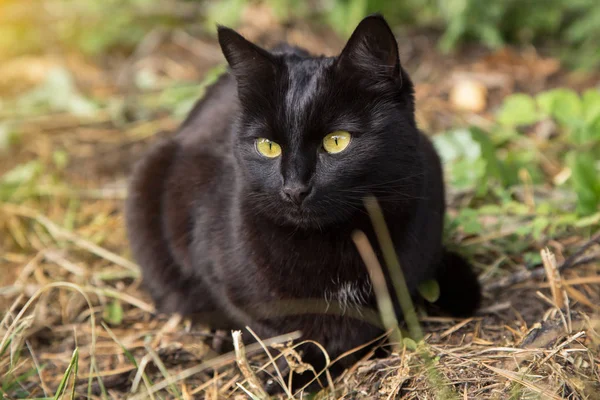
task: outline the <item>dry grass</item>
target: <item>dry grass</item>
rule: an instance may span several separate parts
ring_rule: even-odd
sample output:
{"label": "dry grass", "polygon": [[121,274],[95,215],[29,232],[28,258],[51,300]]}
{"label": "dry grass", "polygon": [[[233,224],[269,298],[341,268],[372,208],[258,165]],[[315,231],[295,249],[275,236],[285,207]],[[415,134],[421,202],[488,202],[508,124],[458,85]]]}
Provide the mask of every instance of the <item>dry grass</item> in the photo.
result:
{"label": "dry grass", "polygon": [[[171,316],[155,316],[148,296],[141,289],[138,269],[131,261],[125,237],[122,210],[126,177],[133,161],[156,137],[156,132],[174,129],[179,121],[161,110],[153,109],[149,116],[133,122],[117,121],[105,111],[86,119],[64,113],[19,120],[20,142],[12,154],[0,156],[0,174],[26,161],[38,160],[43,167],[32,185],[21,187],[0,205],[0,388],[7,398],[64,396],[78,398],[247,398],[262,393],[254,376],[270,360],[261,347],[287,341],[294,336],[267,339],[236,354],[215,355],[209,347],[212,336],[206,328]],[[494,233],[468,238],[464,242],[492,249],[495,256],[479,260],[486,286],[484,309],[475,317],[464,320],[419,315],[426,341],[415,352],[401,348],[388,359],[364,360],[334,382],[323,379],[326,389],[321,398],[382,398],[429,399],[446,397],[475,399],[540,398],[600,399],[600,264],[597,260],[600,244],[589,241],[589,231],[573,229],[555,237],[547,236],[529,246],[540,250],[548,246],[552,253],[545,253],[543,266],[531,273],[515,262],[511,268],[494,269],[498,259],[516,257],[497,250]],[[433,129],[467,121],[485,124],[485,117],[469,114],[456,117],[443,98],[449,87],[437,85],[450,67],[462,71],[478,62],[439,61],[433,52],[421,54],[409,48],[404,50],[415,57],[414,73],[420,107],[420,119]],[[173,68],[165,79],[177,79],[179,70],[188,78],[195,61],[175,57],[168,46],[139,56],[138,64],[161,65],[172,56],[185,68]],[[487,76],[511,77],[513,86],[529,82],[534,91],[541,83],[523,67],[517,77],[507,65],[501,64]],[[110,97],[122,89],[106,87],[107,74],[88,89]],[[68,152],[66,167],[55,161],[56,149]],[[151,103],[151,95],[131,95],[139,103]],[[490,103],[506,94],[503,89],[491,95]],[[578,259],[569,259],[569,268],[558,268],[573,253]],[[292,359],[298,355],[289,348],[287,358]],[[198,78],[212,63],[195,72]]]}

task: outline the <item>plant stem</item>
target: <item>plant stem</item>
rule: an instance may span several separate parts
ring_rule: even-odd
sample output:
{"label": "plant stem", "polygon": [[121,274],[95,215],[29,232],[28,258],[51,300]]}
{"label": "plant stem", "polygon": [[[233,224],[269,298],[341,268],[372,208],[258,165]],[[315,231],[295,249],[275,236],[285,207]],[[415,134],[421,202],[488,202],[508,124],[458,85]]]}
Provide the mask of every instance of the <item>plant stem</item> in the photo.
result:
{"label": "plant stem", "polygon": [[403,273],[402,269],[395,250],[389,231],[385,222],[383,213],[375,197],[369,196],[364,201],[367,210],[369,214],[377,237],[380,244],[384,259],[386,265],[399,302],[406,322],[408,326],[411,337],[418,342],[422,340],[423,335]]}

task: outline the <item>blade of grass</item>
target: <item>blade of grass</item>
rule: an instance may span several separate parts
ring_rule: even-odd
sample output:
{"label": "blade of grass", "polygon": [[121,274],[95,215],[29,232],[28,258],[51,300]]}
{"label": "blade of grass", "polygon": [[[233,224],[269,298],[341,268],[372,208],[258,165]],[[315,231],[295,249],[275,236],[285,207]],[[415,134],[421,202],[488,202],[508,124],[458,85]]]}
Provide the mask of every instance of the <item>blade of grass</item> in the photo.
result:
{"label": "blade of grass", "polygon": [[[54,396],[54,400],[61,398],[66,388],[68,381],[72,374],[72,372],[76,374],[79,357],[79,349],[77,346],[74,351],[70,362],[66,370]],[[73,392],[74,392],[75,381],[73,381]],[[73,398],[75,398],[73,393]]]}
{"label": "blade of grass", "polygon": [[27,207],[8,203],[0,203],[1,210],[11,215],[17,215],[33,219],[40,224],[57,240],[64,239],[69,241],[77,246],[90,252],[98,256],[139,274],[138,266],[134,263],[116,254],[80,237],[56,224],[48,218],[34,210]]}
{"label": "blade of grass", "polygon": [[[76,359],[74,363],[72,375],[72,382],[71,399],[75,399],[75,392],[77,379],[78,371],[79,352],[78,347],[75,349],[74,356],[76,351]],[[91,386],[92,385],[88,385],[88,390]],[[91,378],[90,381],[91,383]],[[89,398],[89,393],[88,396]]]}
{"label": "blade of grass", "polygon": [[255,395],[245,388],[238,382],[236,382],[236,386],[242,390],[245,393],[253,400],[259,400],[267,398],[268,397],[259,397]]}
{"label": "blade of grass", "polygon": [[[417,353],[423,362],[423,366],[428,380],[436,392],[436,397],[442,399],[458,399],[458,394],[454,391],[445,377],[436,366],[428,345],[423,340],[423,334],[401,266],[381,209],[375,197],[370,196],[365,199],[365,206],[370,216],[384,259],[398,300],[402,309],[404,318],[408,326],[411,338],[405,338],[401,343],[407,348],[412,347]],[[367,237],[362,233],[363,239],[369,247],[371,252],[370,256],[377,262],[377,258],[368,241]],[[385,277],[382,276],[383,281],[383,287],[387,287],[385,283]]]}
{"label": "blade of grass", "polygon": [[389,231],[385,222],[383,213],[375,197],[370,196],[365,199],[365,206],[368,212],[375,230],[391,280],[401,307],[412,338],[419,343],[423,338],[423,334],[403,273],[402,269],[393,244]]}
{"label": "blade of grass", "polygon": [[25,340],[25,344],[27,347],[30,354],[39,378],[40,380],[40,384],[43,391],[45,397],[49,397],[49,390],[42,376],[42,370],[43,370],[45,366],[44,365],[40,366],[37,357],[34,352],[31,345],[30,344],[29,340]]}
{"label": "blade of grass", "polygon": [[[41,373],[42,367],[38,372],[38,369],[34,367],[26,371],[12,380],[6,378],[9,376],[12,376],[12,374],[6,374],[2,377],[4,382],[0,388],[0,394],[7,393],[11,391],[15,386],[20,384],[21,382],[25,382],[29,378],[33,376],[37,373]],[[5,398],[9,398],[7,394]]]}
{"label": "blade of grass", "polygon": [[[55,282],[46,285],[38,290],[32,295],[21,309],[10,325],[8,326],[0,344],[0,349],[4,349],[7,344],[6,344],[11,338],[19,323],[23,318],[25,313],[40,296],[47,291],[54,288],[64,288],[76,291],[83,296],[87,304],[90,315],[91,336],[90,357],[90,377],[97,369],[96,357],[95,353],[96,337],[95,326],[96,328],[95,318],[91,301],[85,292],[78,286],[74,284],[66,282]],[[105,387],[99,377],[98,382],[101,388]],[[91,388],[91,383],[88,387],[88,395],[92,395],[89,391]]]}
{"label": "blade of grass", "polygon": [[246,328],[262,347],[274,367],[277,374],[280,385],[289,397],[293,397],[292,393],[291,393],[289,388],[285,385],[285,381],[282,375],[280,370],[277,365],[276,362],[271,353],[258,336],[250,327],[246,326]]}
{"label": "blade of grass", "polygon": [[157,353],[150,346],[149,342],[145,343],[145,348],[148,353],[152,359],[155,365],[156,365],[163,376],[167,381],[171,381],[169,387],[177,399],[181,400],[181,394],[176,386],[174,381],[169,377],[171,376],[168,371],[164,364]]}
{"label": "blade of grass", "polygon": [[[126,358],[134,365],[135,369],[139,369],[139,365],[136,359],[120,340],[117,337],[114,333],[108,326],[105,322],[102,321],[101,324],[107,333],[115,343],[119,345],[123,352]],[[152,380],[151,380],[144,371],[141,376],[141,377],[147,389],[149,389],[153,384]],[[150,398],[154,399],[153,394],[150,394]]]}
{"label": "blade of grass", "polygon": [[376,255],[365,234],[361,231],[357,231],[353,233],[352,238],[366,266],[375,291],[376,299],[380,313],[381,318],[386,330],[391,330],[391,336],[394,349],[397,351],[402,342],[402,336],[398,324],[398,322],[391,297],[388,291],[383,272]]}

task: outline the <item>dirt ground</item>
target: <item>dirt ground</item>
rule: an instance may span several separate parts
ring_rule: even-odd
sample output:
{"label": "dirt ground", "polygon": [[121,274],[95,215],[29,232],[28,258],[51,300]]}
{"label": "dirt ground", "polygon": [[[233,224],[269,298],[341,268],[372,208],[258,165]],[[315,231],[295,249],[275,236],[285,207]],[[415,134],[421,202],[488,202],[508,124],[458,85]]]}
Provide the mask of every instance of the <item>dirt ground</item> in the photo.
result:
{"label": "dirt ground", "polygon": [[[156,32],[148,36],[131,57],[114,57],[94,62],[73,54],[16,59],[0,67],[0,76],[25,74],[16,82],[0,79],[2,91],[18,93],[40,84],[48,65],[63,65],[73,73],[79,91],[96,97],[119,99],[122,111],[116,119],[108,107],[88,118],[65,113],[21,118],[19,122],[20,140],[9,154],[0,155],[0,174],[33,159],[44,165],[34,186],[25,188],[0,206],[0,340],[0,376],[4,398],[52,397],[68,377],[66,396],[100,398],[250,398],[238,385],[249,379],[236,364],[234,355],[216,356],[210,348],[211,335],[207,329],[170,316],[154,315],[152,303],[140,286],[139,272],[130,257],[123,224],[123,200],[126,195],[126,180],[133,163],[154,140],[173,131],[180,120],[162,107],[161,89],[141,92],[130,83],[140,70],[150,71],[162,83],[181,80],[195,84],[223,60],[214,39]],[[464,320],[421,315],[427,343],[416,351],[407,350],[384,359],[366,360],[352,368],[323,392],[322,398],[359,399],[381,398],[429,399],[458,397],[473,399],[600,399],[600,261],[600,236],[591,237],[589,231],[573,229],[566,234],[530,243],[530,247],[541,251],[546,245],[557,258],[554,264],[526,266],[519,254],[506,254],[488,234],[458,238],[464,242],[490,251],[475,260],[486,290],[483,308],[475,317]],[[436,51],[436,35],[430,32],[413,32],[399,40],[402,61],[415,81],[419,126],[428,133],[465,125],[488,126],[503,97],[516,91],[531,93],[558,86],[582,89],[598,82],[598,75],[565,72],[556,60],[539,54],[535,49],[507,49],[491,52],[473,46],[449,57]],[[285,38],[314,52],[334,54],[344,42],[329,32],[316,31],[301,24],[265,32],[248,23],[241,32],[267,45],[272,37]],[[467,77],[482,83],[488,93],[483,108],[476,112],[457,110],[449,95],[457,82]],[[462,204],[459,194],[450,192],[450,212]],[[263,353],[249,359],[252,369],[267,361]],[[68,154],[67,163],[56,162],[57,149]],[[567,300],[561,309],[555,303],[562,298]],[[508,266],[494,267],[509,258]],[[36,76],[31,65],[41,65]],[[70,368],[77,359],[77,373]],[[565,264],[560,274],[555,267]]]}

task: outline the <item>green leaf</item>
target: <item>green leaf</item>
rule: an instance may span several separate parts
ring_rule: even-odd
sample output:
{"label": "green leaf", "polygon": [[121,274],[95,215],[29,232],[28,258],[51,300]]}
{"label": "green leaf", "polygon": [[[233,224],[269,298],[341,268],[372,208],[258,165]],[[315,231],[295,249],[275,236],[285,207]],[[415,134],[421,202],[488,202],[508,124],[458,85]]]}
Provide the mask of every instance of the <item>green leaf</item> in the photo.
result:
{"label": "green leaf", "polygon": [[465,234],[478,234],[482,231],[482,227],[479,219],[478,211],[474,209],[468,208],[463,208],[459,213],[457,217],[459,224],[462,228]]}
{"label": "green leaf", "polygon": [[503,160],[504,182],[507,186],[518,184],[521,182],[519,176],[520,170],[525,169],[529,173],[534,184],[540,183],[544,181],[544,175],[540,168],[540,156],[538,152],[528,147],[518,147],[514,146],[510,151],[505,152]]}
{"label": "green leaf", "polygon": [[206,29],[211,32],[215,32],[215,25],[220,24],[233,27],[237,25],[247,4],[246,0],[223,0],[219,1],[210,2],[206,11],[206,17],[204,23]]}
{"label": "green leaf", "polygon": [[551,222],[549,218],[542,216],[537,216],[539,217],[535,218],[532,224],[532,233],[533,237],[537,240],[541,239],[543,234],[546,229],[550,226]]}
{"label": "green leaf", "polygon": [[501,47],[504,43],[501,33],[497,26],[491,24],[487,25],[481,25],[477,30],[478,36],[482,39],[483,43],[492,48],[497,48]]}
{"label": "green leaf", "polygon": [[486,174],[486,161],[482,156],[482,145],[473,139],[471,131],[464,129],[457,130],[434,136],[433,143],[441,157],[449,180],[453,186],[459,189],[472,189],[478,186],[485,187],[481,183]]}
{"label": "green leaf", "polygon": [[219,78],[226,70],[225,64],[219,64],[206,72],[202,81],[198,84],[187,86],[176,86],[163,90],[159,97],[157,102],[161,107],[170,109],[174,116],[181,119],[185,118],[193,107],[198,101],[205,94],[206,88],[216,82]]}
{"label": "green leaf", "polygon": [[498,122],[504,125],[512,126],[529,125],[538,121],[539,117],[534,99],[528,95],[519,93],[511,95],[506,98],[505,99],[501,109],[497,117]]}
{"label": "green leaf", "polygon": [[366,0],[351,0],[348,6],[346,15],[347,33],[350,34],[354,29],[354,28],[367,13],[368,1]]}
{"label": "green leaf", "polygon": [[67,152],[63,150],[59,149],[60,150],[55,150],[52,154],[52,158],[54,163],[56,167],[60,169],[64,169],[67,165],[69,161],[69,156]]}
{"label": "green leaf", "polygon": [[525,266],[528,267],[539,264],[542,262],[541,255],[539,252],[528,252],[523,255],[523,257]]}
{"label": "green leaf", "polygon": [[567,161],[572,171],[572,181],[573,187],[577,195],[577,210],[580,215],[589,215],[597,212],[600,205],[600,175],[596,168],[596,161],[591,154],[580,152],[573,152],[567,155]]}
{"label": "green leaf", "polygon": [[440,288],[438,282],[435,280],[426,280],[428,281],[421,282],[418,287],[418,290],[421,296],[426,300],[431,303],[435,302],[439,299],[440,293]]}
{"label": "green leaf", "polygon": [[77,89],[71,73],[67,69],[56,67],[49,71],[46,79],[43,84],[28,92],[19,97],[17,101],[18,106],[30,112],[42,110],[63,111],[71,113],[78,116],[92,116],[97,110],[96,105],[81,95]]}
{"label": "green leaf", "polygon": [[466,23],[465,19],[459,16],[459,17],[451,19],[443,35],[440,39],[438,46],[443,53],[448,53],[454,48],[466,31]]}
{"label": "green leaf", "polygon": [[267,4],[271,7],[275,15],[280,21],[287,20],[291,18],[302,18],[306,17],[310,9],[310,5],[302,0],[266,0]]}
{"label": "green leaf", "polygon": [[482,158],[485,162],[485,173],[486,177],[493,177],[497,179],[505,185],[507,184],[507,178],[502,164],[496,154],[496,149],[493,143],[489,138],[489,134],[476,127],[472,127],[470,130],[472,138],[478,143],[480,144]]}
{"label": "green leaf", "polygon": [[37,160],[33,160],[23,164],[18,165],[0,177],[0,186],[5,185],[19,185],[26,184],[32,182],[35,177],[41,172],[42,168],[42,164]]}
{"label": "green leaf", "polygon": [[403,338],[403,343],[405,347],[409,350],[414,351],[417,349],[417,344],[413,339],[406,337]]}
{"label": "green leaf", "polygon": [[600,116],[598,116],[595,120],[591,122],[586,125],[586,133],[585,138],[589,141],[596,141],[596,143],[600,143]]}
{"label": "green leaf", "polygon": [[118,325],[122,323],[124,313],[120,302],[116,299],[110,303],[105,307],[103,315],[103,319],[107,322],[112,325]]}
{"label": "green leaf", "polygon": [[554,106],[555,92],[553,91],[544,91],[546,92],[539,93],[536,97],[536,102],[541,112],[547,117],[552,117],[553,115]]}
{"label": "green leaf", "polygon": [[597,212],[597,213],[581,218],[574,222],[573,225],[578,228],[583,228],[591,226],[600,224],[600,212]]}
{"label": "green leaf", "polygon": [[[463,189],[471,189],[475,188],[480,189],[486,189],[479,184],[485,175],[486,167],[486,162],[482,159],[471,161],[463,159],[455,163],[452,169],[452,183],[456,188]],[[479,195],[484,194],[478,191]]]}
{"label": "green leaf", "polygon": [[348,36],[351,34],[358,23],[367,13],[368,1],[366,0],[350,0],[345,2],[337,1],[333,2],[333,6],[330,11],[326,14],[329,23],[340,35]]}
{"label": "green leaf", "polygon": [[584,92],[582,96],[582,105],[584,118],[586,124],[592,124],[600,118],[600,91],[596,89],[591,89]]}
{"label": "green leaf", "polygon": [[584,119],[584,123],[577,134],[578,143],[585,144],[595,141],[600,141],[600,90],[592,89],[584,92],[582,96],[582,106]]}
{"label": "green leaf", "polygon": [[583,112],[582,102],[575,91],[568,89],[561,88],[543,92],[535,98],[540,109],[545,115],[553,118],[563,125],[575,125],[581,121]]}
{"label": "green leaf", "polygon": [[9,150],[11,146],[18,142],[19,138],[18,132],[13,131],[9,124],[0,122],[0,152],[4,151]]}

